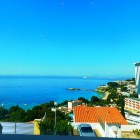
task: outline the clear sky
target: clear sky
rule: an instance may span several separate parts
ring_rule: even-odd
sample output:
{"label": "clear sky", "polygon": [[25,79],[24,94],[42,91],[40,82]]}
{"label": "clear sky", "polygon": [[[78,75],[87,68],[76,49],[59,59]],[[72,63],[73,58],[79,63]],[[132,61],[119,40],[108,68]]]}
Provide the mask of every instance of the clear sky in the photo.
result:
{"label": "clear sky", "polygon": [[140,61],[140,0],[0,0],[0,75],[78,75],[92,75],[90,76],[99,75],[116,75],[114,76],[123,75],[134,76],[134,67],[133,63]]}

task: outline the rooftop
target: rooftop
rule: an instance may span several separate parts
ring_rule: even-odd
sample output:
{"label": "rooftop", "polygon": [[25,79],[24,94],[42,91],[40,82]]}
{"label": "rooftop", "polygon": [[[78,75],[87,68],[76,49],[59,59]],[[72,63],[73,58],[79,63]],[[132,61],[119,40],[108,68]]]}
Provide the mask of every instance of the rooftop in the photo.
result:
{"label": "rooftop", "polygon": [[140,98],[126,98],[127,99],[131,100],[130,99],[132,100],[139,101],[140,101]]}
{"label": "rooftop", "polygon": [[76,100],[73,102],[84,102],[81,100]]}
{"label": "rooftop", "polygon": [[115,124],[117,123],[125,125],[129,124],[127,122],[118,110],[118,109],[111,107],[89,107],[82,105],[83,106],[78,106],[74,107],[74,114],[75,122],[92,123],[98,123],[100,119],[104,124],[106,122],[111,124]]}

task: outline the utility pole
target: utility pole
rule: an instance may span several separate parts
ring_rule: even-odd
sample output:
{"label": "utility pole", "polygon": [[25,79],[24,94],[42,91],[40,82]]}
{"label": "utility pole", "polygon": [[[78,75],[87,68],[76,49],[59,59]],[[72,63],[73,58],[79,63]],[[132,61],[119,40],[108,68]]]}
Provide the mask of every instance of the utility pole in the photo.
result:
{"label": "utility pole", "polygon": [[59,104],[56,102],[54,102],[55,110],[55,136],[56,134],[56,106]]}

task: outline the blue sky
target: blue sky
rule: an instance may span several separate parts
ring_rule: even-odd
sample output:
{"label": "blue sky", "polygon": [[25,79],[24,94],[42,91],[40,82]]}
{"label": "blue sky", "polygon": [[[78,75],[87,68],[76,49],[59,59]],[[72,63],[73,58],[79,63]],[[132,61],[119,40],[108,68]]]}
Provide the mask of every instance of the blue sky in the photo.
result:
{"label": "blue sky", "polygon": [[0,75],[78,75],[88,75],[92,76],[97,75],[112,75],[117,76],[122,75],[134,76],[134,67],[133,63],[140,61],[140,0],[65,0],[1,0],[0,3]]}

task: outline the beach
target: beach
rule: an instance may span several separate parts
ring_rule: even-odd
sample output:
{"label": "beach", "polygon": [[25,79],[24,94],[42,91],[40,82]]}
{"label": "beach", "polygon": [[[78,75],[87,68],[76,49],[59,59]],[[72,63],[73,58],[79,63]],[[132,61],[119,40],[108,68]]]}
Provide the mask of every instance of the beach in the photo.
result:
{"label": "beach", "polygon": [[106,95],[101,99],[106,100],[108,96],[110,93],[108,91],[104,93]]}

